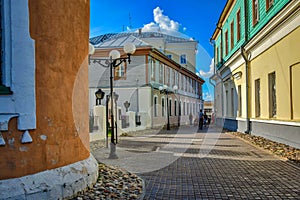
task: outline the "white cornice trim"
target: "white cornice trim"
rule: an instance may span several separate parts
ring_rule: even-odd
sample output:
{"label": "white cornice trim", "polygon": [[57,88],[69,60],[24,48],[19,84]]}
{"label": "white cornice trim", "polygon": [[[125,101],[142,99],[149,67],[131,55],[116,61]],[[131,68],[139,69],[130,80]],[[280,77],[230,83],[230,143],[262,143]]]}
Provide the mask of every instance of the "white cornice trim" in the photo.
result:
{"label": "white cornice trim", "polygon": [[294,30],[299,27],[300,23],[300,1],[293,1],[289,4],[279,13],[265,26],[261,29],[259,33],[253,37],[245,47],[246,51],[251,51],[251,60],[258,56],[276,43]]}
{"label": "white cornice trim", "polygon": [[300,122],[284,121],[275,120],[271,120],[255,119],[250,119],[250,121],[264,123],[273,124],[284,125],[295,126],[299,126],[300,128]]}
{"label": "white cornice trim", "polygon": [[[272,46],[284,37],[294,30],[299,27],[300,23],[300,1],[293,1],[288,5],[269,22],[268,25],[265,25],[256,36],[253,37],[245,47],[246,51],[251,51],[251,60],[253,59]],[[222,72],[226,68],[230,65],[230,70],[233,71],[242,65],[244,61],[241,55],[240,50],[237,50],[224,64],[218,71]]]}

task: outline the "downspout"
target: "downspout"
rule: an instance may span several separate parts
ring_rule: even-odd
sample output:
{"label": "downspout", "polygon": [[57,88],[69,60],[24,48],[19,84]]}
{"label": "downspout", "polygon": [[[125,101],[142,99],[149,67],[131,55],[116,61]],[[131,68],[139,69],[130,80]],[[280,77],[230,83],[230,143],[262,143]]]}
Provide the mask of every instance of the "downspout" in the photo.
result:
{"label": "downspout", "polygon": [[[216,73],[216,64],[215,60],[216,62],[215,55],[215,42],[211,37],[210,39],[210,43],[213,47],[214,51],[214,58],[213,56],[214,63],[214,76]],[[209,81],[209,83],[213,86],[214,90],[214,98],[215,100],[216,93],[215,89],[216,85],[212,82],[212,78],[210,76]],[[215,101],[214,102],[214,113],[216,109]]]}
{"label": "downspout", "polygon": [[248,101],[249,93],[248,95],[249,91],[249,75],[248,77],[249,73],[248,71],[249,69],[249,62],[250,64],[249,58],[248,60],[249,55],[245,50],[243,46],[241,46],[241,53],[243,58],[245,62],[245,69],[246,85],[246,103],[245,101],[246,105],[246,128],[245,133],[250,134],[250,127],[249,110],[249,99]]}
{"label": "downspout", "polygon": [[224,109],[224,84],[223,80],[221,76],[217,71],[216,73],[217,77],[221,80],[221,85],[222,83],[221,88],[221,99],[222,107],[221,105],[222,109],[222,124],[224,125],[225,120]]}
{"label": "downspout", "polygon": [[[224,107],[224,83],[222,78],[220,74],[220,73],[217,72],[217,69],[215,73],[217,76],[221,81],[221,100],[222,106],[221,104],[222,112],[222,121],[223,127],[225,122]],[[220,28],[218,23],[217,30],[218,28],[221,32],[221,39],[220,52],[220,56],[221,64],[223,67],[224,62],[223,61],[223,30],[221,26]]]}
{"label": "downspout", "polygon": [[249,108],[249,98],[248,100],[249,94],[249,66],[250,62],[249,53],[247,53],[244,47],[248,41],[248,25],[249,23],[247,6],[248,4],[247,0],[244,0],[244,10],[245,26],[244,24],[245,30],[245,41],[243,45],[241,47],[241,53],[243,58],[245,62],[245,68],[246,86],[246,124],[246,128],[245,133],[250,134],[250,127]]}

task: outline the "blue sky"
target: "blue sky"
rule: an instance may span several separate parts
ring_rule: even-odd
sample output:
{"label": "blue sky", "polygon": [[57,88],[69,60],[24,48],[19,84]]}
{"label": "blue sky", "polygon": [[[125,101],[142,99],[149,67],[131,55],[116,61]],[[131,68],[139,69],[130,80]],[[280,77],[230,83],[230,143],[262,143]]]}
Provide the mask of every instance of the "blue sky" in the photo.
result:
{"label": "blue sky", "polygon": [[129,29],[136,29],[155,25],[169,29],[173,29],[190,37],[193,38],[199,42],[197,58],[197,70],[201,76],[206,82],[203,86],[204,99],[209,100],[213,95],[213,88],[210,84],[208,78],[211,73],[210,67],[213,56],[213,48],[209,42],[209,40],[213,33],[220,15],[226,3],[226,0],[216,0],[212,1],[204,0],[133,0],[130,1],[118,0],[113,1],[109,0],[90,0],[90,10],[91,14],[90,19],[90,35],[91,37],[107,33],[117,33]]}

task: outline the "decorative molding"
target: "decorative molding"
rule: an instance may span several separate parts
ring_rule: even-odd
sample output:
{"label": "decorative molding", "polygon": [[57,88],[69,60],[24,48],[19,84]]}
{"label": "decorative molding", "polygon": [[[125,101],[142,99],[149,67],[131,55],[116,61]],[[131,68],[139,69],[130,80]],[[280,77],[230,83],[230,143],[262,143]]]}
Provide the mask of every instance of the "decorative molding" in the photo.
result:
{"label": "decorative molding", "polygon": [[9,119],[12,116],[18,116],[18,130],[36,129],[36,112],[35,81],[35,41],[30,37],[29,20],[29,13],[28,0],[23,1],[2,1],[3,9],[3,27],[6,28],[2,30],[3,34],[3,49],[5,53],[3,56],[3,84],[6,86],[11,88],[12,94],[4,96],[0,96],[0,105],[5,105],[0,108],[0,113],[5,113],[6,117],[6,120],[0,117],[0,130],[7,129]]}
{"label": "decorative molding", "polygon": [[1,199],[68,199],[73,196],[78,192],[84,190],[88,187],[92,187],[97,180],[98,176],[98,164],[96,159],[90,153],[90,157],[84,160],[61,167],[60,167],[21,177],[2,180],[0,180],[0,195]]}
{"label": "decorative molding", "polygon": [[270,47],[272,46],[280,40],[299,27],[300,23],[300,11],[299,7],[300,5],[300,1],[295,1],[289,5],[279,13],[266,25],[253,37],[245,47],[246,51],[252,51],[252,56],[251,61],[258,56]]}
{"label": "decorative molding", "polygon": [[274,120],[266,119],[267,120],[261,119],[252,119],[254,118],[250,119],[250,121],[263,123],[274,124],[286,125],[291,126],[295,126],[299,127],[298,126],[300,127],[300,122],[283,121],[278,120]]}
{"label": "decorative molding", "polygon": [[16,117],[18,117],[18,115],[14,114],[0,114],[0,131],[7,131],[8,129],[8,124],[11,118]]}
{"label": "decorative molding", "polygon": [[31,135],[30,135],[28,130],[26,130],[23,134],[21,139],[21,143],[23,144],[28,143],[32,143],[33,141]]}

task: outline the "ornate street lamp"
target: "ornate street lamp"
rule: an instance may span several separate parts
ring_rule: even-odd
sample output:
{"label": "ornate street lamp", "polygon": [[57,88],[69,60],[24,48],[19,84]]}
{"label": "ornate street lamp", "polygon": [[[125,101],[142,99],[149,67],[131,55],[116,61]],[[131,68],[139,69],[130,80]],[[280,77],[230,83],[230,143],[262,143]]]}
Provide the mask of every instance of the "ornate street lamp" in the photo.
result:
{"label": "ornate street lamp", "polygon": [[104,92],[100,89],[99,89],[95,92],[96,100],[96,105],[101,105],[101,100],[104,98],[105,92]]}
{"label": "ornate street lamp", "polygon": [[111,136],[110,153],[109,158],[113,159],[118,158],[116,154],[116,146],[115,133],[114,128],[115,128],[114,124],[113,103],[113,99],[115,99],[113,91],[113,69],[128,60],[129,65],[131,61],[130,56],[135,53],[136,48],[134,44],[132,43],[126,43],[123,49],[127,56],[125,57],[121,57],[120,52],[117,50],[112,50],[109,54],[109,58],[91,58],[90,55],[94,55],[95,49],[93,45],[89,44],[89,63],[96,63],[102,66],[103,67],[110,68],[110,85],[111,103]]}

